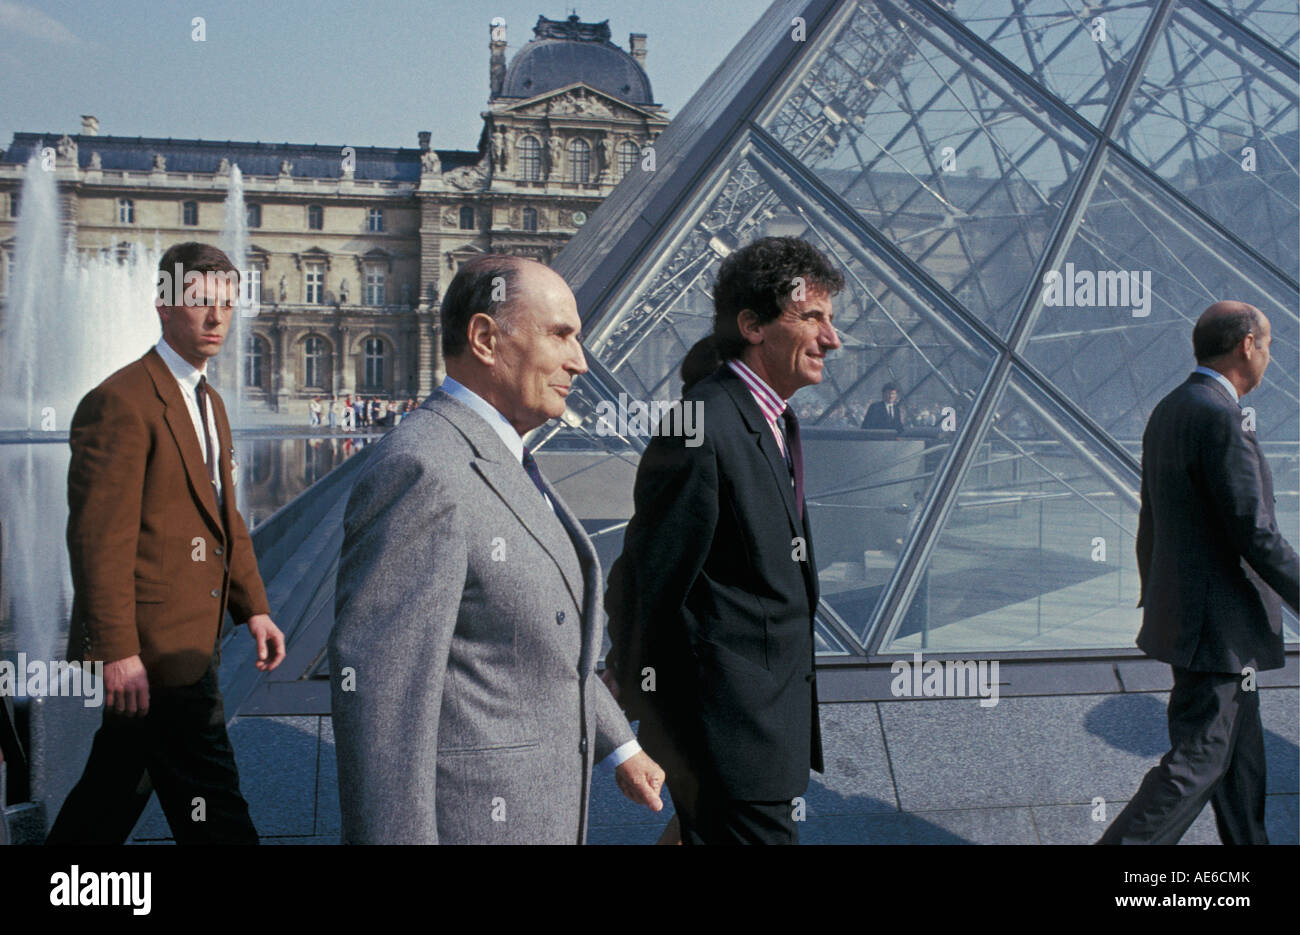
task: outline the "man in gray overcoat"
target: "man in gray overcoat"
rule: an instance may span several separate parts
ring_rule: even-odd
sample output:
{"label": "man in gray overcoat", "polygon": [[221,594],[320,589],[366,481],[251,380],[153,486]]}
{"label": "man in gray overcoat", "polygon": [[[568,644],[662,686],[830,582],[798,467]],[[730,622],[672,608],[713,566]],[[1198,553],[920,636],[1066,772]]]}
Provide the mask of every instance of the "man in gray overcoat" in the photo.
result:
{"label": "man in gray overcoat", "polygon": [[573,294],[560,276],[530,259],[493,255],[472,260],[459,270],[442,301],[442,336],[447,375],[442,385],[374,448],[347,503],[329,653],[344,843],[584,843],[592,764],[612,756],[618,784],[627,797],[658,811],[664,772],[639,747],[623,713],[593,669],[603,641],[602,576],[595,551],[577,519],[542,475],[522,439],[527,432],[564,412],[572,380],[587,370],[579,339],[581,324]]}

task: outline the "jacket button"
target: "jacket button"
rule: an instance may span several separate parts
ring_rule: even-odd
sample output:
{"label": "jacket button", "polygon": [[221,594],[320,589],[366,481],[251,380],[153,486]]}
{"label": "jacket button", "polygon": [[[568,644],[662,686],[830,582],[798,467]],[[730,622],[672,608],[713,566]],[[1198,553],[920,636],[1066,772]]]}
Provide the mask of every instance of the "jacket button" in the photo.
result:
{"label": "jacket button", "polygon": [[220,594],[218,589],[213,589],[210,593],[211,597],[215,598],[219,598]]}
{"label": "jacket button", "polygon": [[563,610],[556,612],[555,620],[558,625],[562,625],[566,618],[565,612]]}
{"label": "jacket button", "polygon": [[588,747],[588,742],[586,737],[583,737],[580,742],[580,753],[586,754]]}
{"label": "jacket button", "polygon": [[220,556],[224,554],[224,549],[220,546],[216,546],[214,550],[216,555]]}

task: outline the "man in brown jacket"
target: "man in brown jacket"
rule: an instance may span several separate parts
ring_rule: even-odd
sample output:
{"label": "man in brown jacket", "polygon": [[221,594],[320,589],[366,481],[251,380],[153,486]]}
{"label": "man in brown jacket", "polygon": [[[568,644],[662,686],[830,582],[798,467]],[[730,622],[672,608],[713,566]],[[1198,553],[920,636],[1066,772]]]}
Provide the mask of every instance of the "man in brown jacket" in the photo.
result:
{"label": "man in brown jacket", "polygon": [[68,659],[104,662],[105,712],[83,775],[63,805],[46,843],[124,843],[155,788],[177,843],[257,843],[257,835],[241,793],[217,679],[220,631],[227,607],[258,643],[258,669],[273,670],[284,657],[284,637],[272,620],[247,528],[236,508],[232,437],[222,399],[206,382],[206,362],[220,351],[232,318],[239,274],[227,256],[212,246],[191,242],[172,246],[160,261],[158,303],[163,339],[139,360],[112,374],[83,398],[71,423],[67,536],[74,589]]}

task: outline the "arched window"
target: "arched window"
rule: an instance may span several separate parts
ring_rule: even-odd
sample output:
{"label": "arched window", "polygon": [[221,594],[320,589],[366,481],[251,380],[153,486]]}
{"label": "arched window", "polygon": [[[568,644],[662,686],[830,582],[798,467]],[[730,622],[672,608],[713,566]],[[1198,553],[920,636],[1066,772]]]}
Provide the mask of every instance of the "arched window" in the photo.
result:
{"label": "arched window", "polygon": [[265,389],[264,378],[269,375],[269,346],[264,338],[255,334],[249,334],[245,350],[245,387],[257,389]]}
{"label": "arched window", "polygon": [[460,229],[471,230],[475,228],[474,208],[470,206],[462,206],[459,210],[459,225]]}
{"label": "arched window", "polygon": [[198,226],[198,203],[195,201],[184,201],[182,207],[182,222],[184,226]]}
{"label": "arched window", "polygon": [[363,344],[364,364],[364,375],[363,384],[367,389],[378,390],[384,388],[386,348],[384,341],[377,337],[366,338]]}
{"label": "arched window", "polygon": [[520,170],[520,179],[534,181],[541,180],[541,164],[540,143],[535,137],[525,136],[517,143],[517,148]]}
{"label": "arched window", "polygon": [[617,170],[619,179],[623,178],[637,166],[640,151],[636,143],[629,140],[619,142],[617,149]]}
{"label": "arched window", "polygon": [[570,140],[568,149],[570,172],[570,181],[587,184],[590,180],[590,169],[591,153],[590,146],[585,140],[579,139]]}
{"label": "arched window", "polygon": [[315,204],[308,206],[308,227],[312,230],[323,230],[323,206]]}
{"label": "arched window", "polygon": [[530,207],[526,207],[522,209],[522,226],[524,231],[537,231],[538,227],[538,218],[537,209]]}
{"label": "arched window", "polygon": [[317,336],[310,336],[304,342],[304,388],[321,389],[326,388],[329,369],[329,349],[325,340]]}

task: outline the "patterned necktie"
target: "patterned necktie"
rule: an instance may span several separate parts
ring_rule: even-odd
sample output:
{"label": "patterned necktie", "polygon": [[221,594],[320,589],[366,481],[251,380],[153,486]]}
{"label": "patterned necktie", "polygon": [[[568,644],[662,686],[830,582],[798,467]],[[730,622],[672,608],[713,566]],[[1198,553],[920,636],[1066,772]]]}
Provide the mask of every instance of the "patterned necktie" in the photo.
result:
{"label": "patterned necktie", "polygon": [[212,442],[207,416],[207,401],[208,385],[205,376],[201,376],[196,389],[196,396],[203,429],[204,447],[206,454],[206,462],[209,478],[215,489],[217,481],[217,465],[213,450],[214,446]]}
{"label": "patterned necktie", "polygon": [[543,479],[536,462],[533,456],[527,447],[523,448],[522,465],[545,500],[549,503]]}
{"label": "patterned necktie", "polygon": [[802,515],[804,495],[804,481],[802,453],[798,420],[792,408],[788,404],[783,413],[786,429],[788,459],[791,463],[794,480],[795,496],[799,518],[802,519]]}

